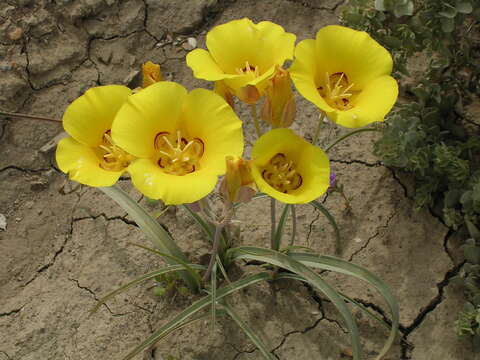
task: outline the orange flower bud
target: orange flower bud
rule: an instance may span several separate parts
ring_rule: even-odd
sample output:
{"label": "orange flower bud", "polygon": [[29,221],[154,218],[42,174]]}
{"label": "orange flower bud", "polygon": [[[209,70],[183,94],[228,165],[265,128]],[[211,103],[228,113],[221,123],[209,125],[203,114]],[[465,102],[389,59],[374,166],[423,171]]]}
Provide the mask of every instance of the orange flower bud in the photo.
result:
{"label": "orange flower bud", "polygon": [[266,90],[266,99],[263,106],[261,115],[263,120],[271,124],[273,128],[289,127],[294,121],[296,113],[296,106],[289,72],[277,66],[275,75],[269,80],[269,85]]}
{"label": "orange flower bud", "polygon": [[250,162],[241,158],[235,158],[231,156],[226,156],[226,173],[221,186],[221,190],[225,197],[231,202],[249,202],[256,191],[254,185],[254,180],[251,174]]}
{"label": "orange flower bud", "polygon": [[149,61],[142,65],[143,82],[142,87],[145,88],[155,83],[163,80],[162,73],[161,75],[160,65],[154,63],[150,61]]}
{"label": "orange flower bud", "polygon": [[214,92],[223,97],[228,104],[232,107],[233,110],[234,106],[234,102],[233,95],[228,87],[224,82],[224,81],[215,81]]}

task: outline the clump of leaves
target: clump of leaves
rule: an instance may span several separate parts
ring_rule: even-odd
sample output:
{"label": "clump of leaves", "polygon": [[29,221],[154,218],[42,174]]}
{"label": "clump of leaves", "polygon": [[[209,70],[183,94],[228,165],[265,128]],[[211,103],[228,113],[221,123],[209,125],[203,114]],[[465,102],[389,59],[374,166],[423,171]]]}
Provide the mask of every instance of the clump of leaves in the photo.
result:
{"label": "clump of leaves", "polygon": [[[476,348],[480,351],[479,315],[480,291],[480,242],[472,233],[480,224],[480,119],[467,118],[465,107],[480,92],[480,8],[474,8],[472,0],[348,0],[342,16],[343,20],[348,26],[367,31],[391,50],[395,65],[394,74],[403,86],[402,100],[388,119],[381,138],[375,145],[375,153],[388,166],[395,167],[413,173],[415,182],[414,200],[419,208],[430,207],[449,226],[455,230],[468,226],[471,237],[464,246],[466,263],[459,278],[466,289],[467,305],[455,325],[458,334],[471,337]],[[420,76],[410,74],[410,61],[420,56],[425,59],[426,65]]]}

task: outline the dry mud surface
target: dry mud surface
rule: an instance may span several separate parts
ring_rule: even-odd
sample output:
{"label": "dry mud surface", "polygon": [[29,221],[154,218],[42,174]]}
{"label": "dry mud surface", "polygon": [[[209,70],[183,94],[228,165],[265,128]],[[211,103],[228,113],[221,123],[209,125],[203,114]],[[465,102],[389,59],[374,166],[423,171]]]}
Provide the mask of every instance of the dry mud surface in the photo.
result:
{"label": "dry mud surface", "polygon": [[[152,293],[151,284],[133,289],[109,302],[94,317],[88,317],[88,311],[100,297],[119,285],[161,265],[157,258],[127,244],[131,242],[147,243],[141,233],[123,212],[99,191],[70,183],[55,167],[51,152],[40,149],[61,131],[59,124],[25,120],[0,120],[0,213],[6,216],[7,228],[0,232],[0,360],[76,359],[118,359],[192,301],[192,297],[157,298]],[[66,106],[91,86],[115,83],[129,83],[141,63],[150,60],[160,63],[166,77],[190,88],[211,86],[194,78],[184,62],[186,37],[195,37],[203,47],[205,33],[212,25],[247,16],[255,21],[272,20],[300,38],[312,38],[321,26],[336,23],[342,0],[188,0],[8,0],[0,2],[0,109],[60,118]],[[394,290],[401,308],[401,336],[387,359],[441,360],[475,360],[467,344],[457,339],[452,327],[462,300],[461,292],[449,284],[449,279],[460,271],[462,259],[458,257],[458,246],[443,225],[428,212],[417,212],[408,196],[408,186],[370,154],[375,136],[365,133],[345,142],[331,153],[333,169],[344,186],[352,208],[347,210],[339,194],[329,194],[321,200],[333,212],[342,230],[342,242],[336,245],[332,229],[320,213],[307,205],[298,207],[298,242],[325,254],[335,254],[367,267],[385,279]],[[335,309],[317,293],[300,284],[284,281],[273,285],[265,284],[247,289],[230,301],[243,318],[256,327],[277,359],[348,359],[350,350],[348,334]],[[255,348],[231,322],[220,321],[212,337],[207,323],[199,323],[179,331],[144,355],[145,359],[245,360],[262,358]],[[211,246],[180,207],[169,211],[160,219],[192,259],[199,260]],[[241,208],[237,216],[243,231],[242,244],[263,245],[268,244],[269,218],[265,214],[266,201],[259,200]],[[325,274],[330,282],[388,320],[388,312],[376,293],[351,279]],[[362,314],[357,314],[367,359],[373,359],[387,337],[385,331]],[[293,128],[310,139],[318,114],[305,100],[299,100],[300,115]],[[343,130],[326,124],[322,132],[322,143],[326,144]],[[147,207],[141,196],[131,189],[128,180],[119,183]],[[259,270],[253,266],[241,265],[236,276]]]}

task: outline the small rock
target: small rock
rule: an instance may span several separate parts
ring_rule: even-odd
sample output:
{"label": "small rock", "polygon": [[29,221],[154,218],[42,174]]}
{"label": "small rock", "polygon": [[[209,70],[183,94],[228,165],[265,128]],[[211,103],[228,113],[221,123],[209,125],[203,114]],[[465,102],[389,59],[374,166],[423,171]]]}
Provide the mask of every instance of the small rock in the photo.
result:
{"label": "small rock", "polygon": [[15,41],[20,39],[23,35],[23,29],[19,27],[15,27],[12,31],[9,32],[8,36],[10,40]]}
{"label": "small rock", "polygon": [[23,218],[17,217],[15,219],[16,222],[20,222],[22,219]]}
{"label": "small rock", "polygon": [[7,224],[5,215],[1,214],[0,215],[0,230],[5,231],[7,227]]}
{"label": "small rock", "polygon": [[191,37],[189,37],[186,42],[183,43],[182,46],[184,50],[189,51],[195,49],[197,46],[197,41],[195,38]]}

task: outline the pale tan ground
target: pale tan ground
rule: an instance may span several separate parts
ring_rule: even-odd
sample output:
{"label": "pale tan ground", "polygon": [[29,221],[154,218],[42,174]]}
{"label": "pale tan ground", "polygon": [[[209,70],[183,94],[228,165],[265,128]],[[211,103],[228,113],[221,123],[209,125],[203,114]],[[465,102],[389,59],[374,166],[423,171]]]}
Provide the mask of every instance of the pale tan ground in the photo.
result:
{"label": "pale tan ground", "polygon": [[[118,359],[194,299],[177,295],[174,299],[160,299],[152,295],[151,284],[131,290],[104,305],[96,316],[87,318],[88,311],[100,297],[121,284],[161,265],[157,258],[127,244],[133,241],[149,244],[127,216],[99,191],[70,183],[55,167],[51,151],[43,154],[39,149],[62,130],[57,124],[24,120],[0,120],[0,213],[7,217],[7,230],[0,232],[0,360],[79,359]],[[150,60],[160,63],[167,77],[190,88],[211,86],[194,78],[184,62],[183,40],[193,35],[203,47],[205,33],[212,25],[247,16],[255,21],[272,20],[297,35],[299,39],[312,38],[321,26],[336,23],[342,1],[246,0],[128,0],[7,0],[0,3],[0,109],[60,118],[66,106],[90,86],[129,82],[142,62]],[[347,212],[343,199],[336,193],[321,199],[334,214],[342,230],[343,241],[336,245],[331,227],[321,214],[308,205],[298,206],[298,243],[312,247],[322,254],[335,254],[367,267],[383,278],[394,290],[400,304],[403,339],[390,351],[388,359],[441,360],[475,360],[468,344],[458,340],[453,331],[453,322],[462,303],[461,291],[449,285],[449,279],[459,271],[462,259],[458,255],[458,245],[439,221],[427,212],[417,212],[407,195],[408,179],[387,169],[371,153],[374,136],[366,132],[331,151],[332,166],[350,199],[352,210]],[[244,319],[257,329],[278,359],[346,359],[350,348],[348,335],[336,311],[319,295],[300,284],[285,281],[274,285],[265,284],[248,289],[230,300]],[[235,325],[224,320],[217,325],[214,338],[209,336],[210,328],[207,323],[199,323],[170,337],[146,356],[159,360],[171,355],[179,359],[261,359],[260,355]],[[169,210],[160,220],[195,261],[205,256],[211,246],[183,209]],[[242,208],[237,217],[243,230],[242,244],[267,245],[270,224],[266,209],[269,201],[259,200]],[[372,290],[351,279],[327,273],[326,278],[338,288],[388,318],[386,307]],[[386,333],[362,314],[357,314],[368,360],[373,358],[386,338]],[[310,139],[318,115],[311,105],[299,98],[299,116],[293,129]],[[325,124],[321,140],[324,145],[344,130]],[[252,266],[240,265],[233,276],[259,270]],[[130,190],[129,181],[121,181],[121,186]],[[141,202],[142,197],[132,189],[132,195]],[[291,229],[289,223],[285,236],[289,238]]]}

